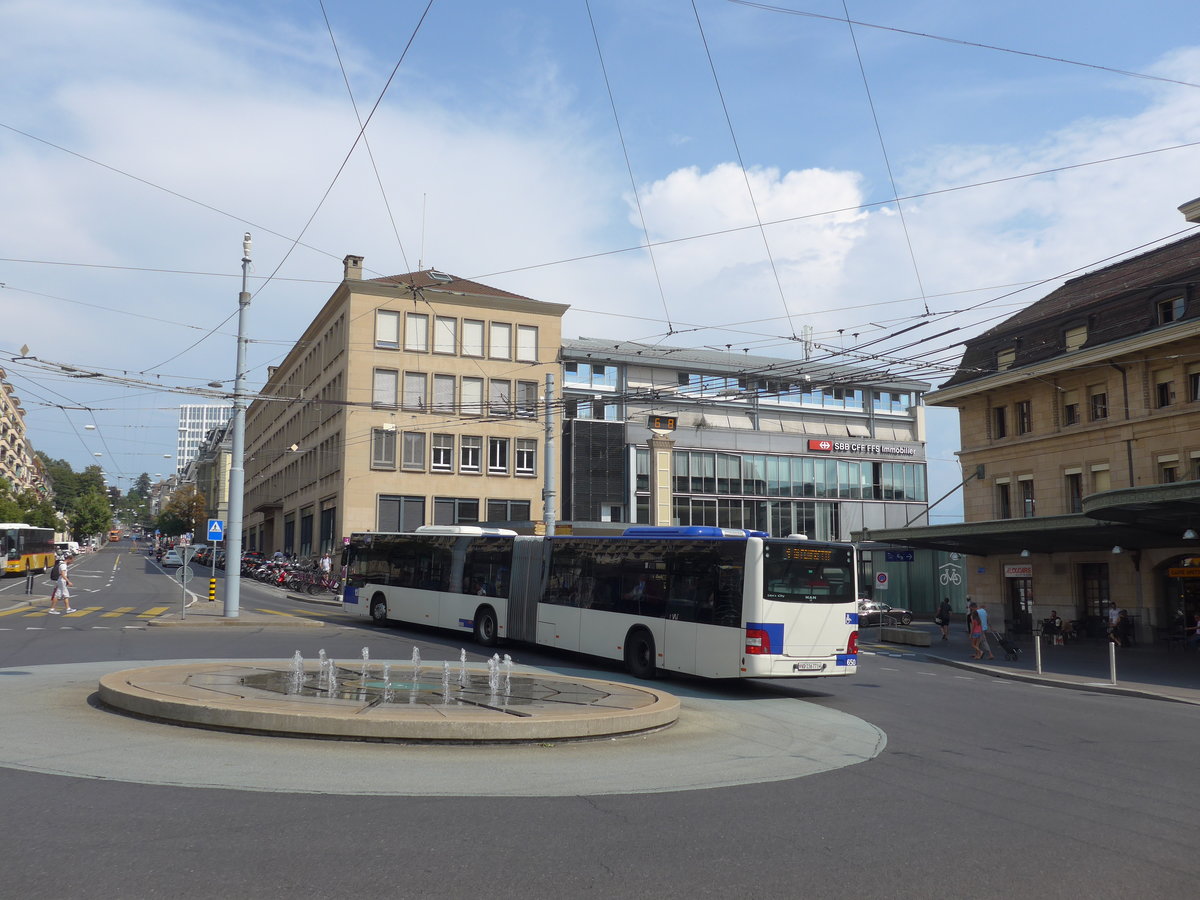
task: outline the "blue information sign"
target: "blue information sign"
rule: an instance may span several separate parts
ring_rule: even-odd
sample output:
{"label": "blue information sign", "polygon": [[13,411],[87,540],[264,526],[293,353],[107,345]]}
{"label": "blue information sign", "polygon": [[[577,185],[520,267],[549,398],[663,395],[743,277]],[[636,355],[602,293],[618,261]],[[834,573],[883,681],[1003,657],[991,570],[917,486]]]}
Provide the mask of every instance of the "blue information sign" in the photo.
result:
{"label": "blue information sign", "polygon": [[885,551],[885,558],[887,562],[910,562],[914,561],[914,551],[908,550],[906,551]]}

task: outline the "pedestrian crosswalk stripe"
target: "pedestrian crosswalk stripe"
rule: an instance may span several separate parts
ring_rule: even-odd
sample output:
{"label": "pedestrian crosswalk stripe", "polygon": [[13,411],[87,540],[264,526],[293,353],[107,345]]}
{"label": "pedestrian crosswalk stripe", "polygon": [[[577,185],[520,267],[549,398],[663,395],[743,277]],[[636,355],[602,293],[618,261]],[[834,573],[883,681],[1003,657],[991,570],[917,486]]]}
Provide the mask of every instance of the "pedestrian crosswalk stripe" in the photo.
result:
{"label": "pedestrian crosswalk stripe", "polygon": [[153,618],[169,610],[172,607],[166,606],[160,606],[151,608],[142,613],[140,613],[138,617],[143,618]]}
{"label": "pedestrian crosswalk stripe", "polygon": [[24,613],[29,614],[29,608],[24,606],[11,609],[0,611],[0,616],[4,616]]}
{"label": "pedestrian crosswalk stripe", "polygon": [[118,617],[134,611],[135,607],[121,607],[111,611],[105,612],[101,614],[101,617]]}
{"label": "pedestrian crosswalk stripe", "polygon": [[71,618],[79,617],[104,608],[97,606],[93,606],[91,607],[85,607],[74,612],[65,614],[66,617]]}

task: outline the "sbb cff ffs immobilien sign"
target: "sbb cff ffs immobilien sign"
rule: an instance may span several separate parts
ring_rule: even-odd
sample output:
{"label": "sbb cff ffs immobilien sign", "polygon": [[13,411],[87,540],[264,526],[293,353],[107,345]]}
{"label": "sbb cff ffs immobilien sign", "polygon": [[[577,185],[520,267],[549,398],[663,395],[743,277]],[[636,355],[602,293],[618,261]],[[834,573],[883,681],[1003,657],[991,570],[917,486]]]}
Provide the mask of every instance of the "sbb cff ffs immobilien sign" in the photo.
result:
{"label": "sbb cff ffs immobilien sign", "polygon": [[831,452],[833,448],[833,442],[828,440],[810,439],[808,442],[808,451],[827,452]]}

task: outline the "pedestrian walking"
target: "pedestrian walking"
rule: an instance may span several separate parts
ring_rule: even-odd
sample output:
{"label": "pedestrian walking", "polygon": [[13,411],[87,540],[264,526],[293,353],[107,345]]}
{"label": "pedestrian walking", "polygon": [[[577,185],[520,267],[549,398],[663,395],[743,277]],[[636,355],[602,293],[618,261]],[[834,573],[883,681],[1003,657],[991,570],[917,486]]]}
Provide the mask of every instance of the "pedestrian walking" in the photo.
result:
{"label": "pedestrian walking", "polygon": [[949,636],[949,629],[951,613],[951,606],[949,598],[943,598],[935,617],[935,622],[940,628],[942,641],[948,640]]}
{"label": "pedestrian walking", "polygon": [[988,641],[989,626],[989,617],[985,607],[985,601],[980,601],[977,607],[977,611],[981,622],[979,649],[987,654],[987,659],[994,660],[995,658]]}
{"label": "pedestrian walking", "polygon": [[968,608],[967,624],[968,634],[972,651],[972,658],[977,660],[981,658],[980,639],[982,635],[982,626],[977,606],[973,601]]}
{"label": "pedestrian walking", "polygon": [[69,589],[71,582],[68,576],[68,564],[64,561],[59,561],[55,567],[58,571],[48,610],[49,614],[59,615],[60,611],[56,607],[58,600],[63,600],[65,608],[62,612],[71,613],[76,611],[70,605],[70,594]]}

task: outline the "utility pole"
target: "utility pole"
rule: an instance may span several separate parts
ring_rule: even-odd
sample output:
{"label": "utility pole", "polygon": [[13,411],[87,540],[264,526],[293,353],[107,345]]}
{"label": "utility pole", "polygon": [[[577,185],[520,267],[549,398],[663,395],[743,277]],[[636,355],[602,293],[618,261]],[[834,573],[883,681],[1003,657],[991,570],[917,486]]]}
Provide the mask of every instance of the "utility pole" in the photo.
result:
{"label": "utility pole", "polygon": [[543,475],[543,518],[546,537],[555,535],[555,514],[554,437],[554,375],[548,372],[545,379],[545,395],[544,399],[545,421],[545,429]]}
{"label": "utility pole", "polygon": [[246,232],[243,241],[242,276],[242,289],[239,295],[239,303],[234,398],[233,428],[229,482],[229,519],[226,530],[227,548],[226,583],[223,615],[228,618],[239,617],[242,542],[244,477],[245,387],[246,350],[247,340],[245,334],[246,314],[252,298],[247,288],[248,272],[251,260],[251,234]]}

